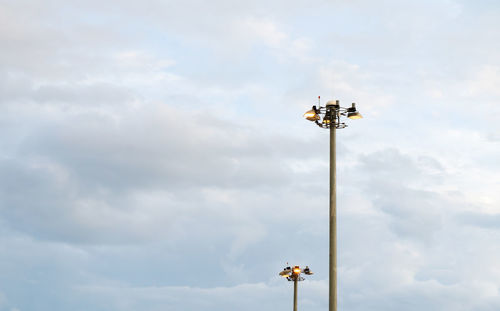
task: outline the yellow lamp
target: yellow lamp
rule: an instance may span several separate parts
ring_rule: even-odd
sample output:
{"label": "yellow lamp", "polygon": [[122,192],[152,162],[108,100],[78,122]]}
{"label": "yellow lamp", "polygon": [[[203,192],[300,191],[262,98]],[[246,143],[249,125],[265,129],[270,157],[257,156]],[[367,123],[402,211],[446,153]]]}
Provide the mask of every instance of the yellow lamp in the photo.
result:
{"label": "yellow lamp", "polygon": [[353,119],[359,119],[363,118],[361,114],[359,112],[355,111],[356,112],[349,112],[347,116],[348,118]]}
{"label": "yellow lamp", "polygon": [[304,118],[305,118],[310,121],[316,121],[320,119],[320,117],[313,108],[304,114]]}

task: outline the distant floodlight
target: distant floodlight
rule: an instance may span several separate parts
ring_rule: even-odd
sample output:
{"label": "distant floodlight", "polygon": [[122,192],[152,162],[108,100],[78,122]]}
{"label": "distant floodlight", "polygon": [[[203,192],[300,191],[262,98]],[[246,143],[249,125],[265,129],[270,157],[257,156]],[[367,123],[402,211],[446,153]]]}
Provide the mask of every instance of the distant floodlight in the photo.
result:
{"label": "distant floodlight", "polygon": [[[300,266],[293,266],[293,270],[289,267],[284,268],[284,270],[279,273],[281,276],[286,277],[288,281],[293,281],[294,283],[294,291],[293,310],[296,311],[297,309],[297,285],[299,281],[303,281],[306,279],[303,277],[301,277],[302,270],[301,270]],[[307,266],[303,269],[304,274],[311,275],[313,274],[310,270],[308,266]]]}

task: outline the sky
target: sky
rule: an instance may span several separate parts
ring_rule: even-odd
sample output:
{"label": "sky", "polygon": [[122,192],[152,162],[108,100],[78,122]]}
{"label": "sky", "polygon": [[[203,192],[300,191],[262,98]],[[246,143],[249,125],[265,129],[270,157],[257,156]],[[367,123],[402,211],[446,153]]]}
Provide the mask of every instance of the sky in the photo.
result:
{"label": "sky", "polygon": [[328,309],[328,132],[301,117],[317,100],[339,100],[344,107],[355,101],[364,119],[347,121],[348,127],[337,132],[339,310],[361,311],[430,310],[486,311],[500,309],[500,72],[500,3],[492,0],[380,0],[274,0],[268,1],[132,0],[0,0],[0,311],[52,310],[96,311],[291,310],[293,285],[277,275],[287,265],[308,265],[315,274],[299,284],[299,310],[316,311]]}

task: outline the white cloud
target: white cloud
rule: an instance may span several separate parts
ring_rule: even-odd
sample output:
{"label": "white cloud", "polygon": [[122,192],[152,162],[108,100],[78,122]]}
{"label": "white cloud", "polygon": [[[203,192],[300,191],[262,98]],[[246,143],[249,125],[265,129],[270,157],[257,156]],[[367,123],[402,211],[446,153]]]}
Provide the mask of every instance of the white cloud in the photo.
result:
{"label": "white cloud", "polygon": [[[219,287],[206,289],[193,287],[108,287],[89,286],[81,287],[78,289],[83,297],[89,295],[96,297],[98,301],[102,301],[122,310],[133,310],[139,307],[145,310],[168,310],[193,310],[201,308],[212,308],[219,307],[227,309],[252,310],[256,308],[261,308],[264,304],[281,309],[292,304],[292,285],[281,279],[282,284],[251,283],[243,284],[232,287]],[[316,300],[319,293],[324,293],[326,284],[306,281],[301,283],[299,304],[306,306],[312,310],[319,310],[323,305]]]}

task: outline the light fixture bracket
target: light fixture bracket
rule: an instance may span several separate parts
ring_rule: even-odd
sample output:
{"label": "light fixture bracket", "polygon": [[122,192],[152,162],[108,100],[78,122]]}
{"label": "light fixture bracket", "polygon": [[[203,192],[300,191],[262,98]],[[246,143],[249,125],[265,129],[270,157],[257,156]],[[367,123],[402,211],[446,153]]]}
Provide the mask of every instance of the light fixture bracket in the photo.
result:
{"label": "light fixture bracket", "polygon": [[339,100],[334,101],[332,100],[327,102],[325,106],[321,106],[320,104],[312,106],[312,110],[320,117],[318,119],[313,121],[320,127],[323,128],[328,129],[333,127],[337,129],[342,129],[347,127],[347,123],[341,122],[341,117],[346,117],[353,113],[357,113],[355,103],[352,103],[352,106],[348,108],[340,106]]}

